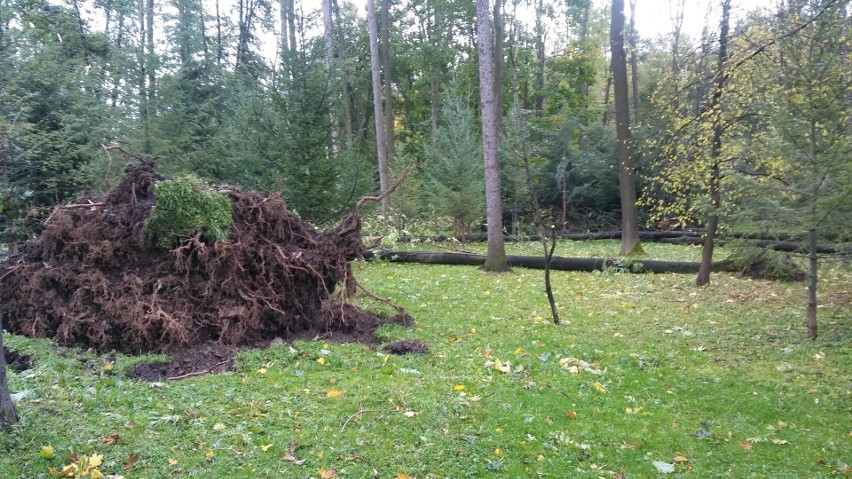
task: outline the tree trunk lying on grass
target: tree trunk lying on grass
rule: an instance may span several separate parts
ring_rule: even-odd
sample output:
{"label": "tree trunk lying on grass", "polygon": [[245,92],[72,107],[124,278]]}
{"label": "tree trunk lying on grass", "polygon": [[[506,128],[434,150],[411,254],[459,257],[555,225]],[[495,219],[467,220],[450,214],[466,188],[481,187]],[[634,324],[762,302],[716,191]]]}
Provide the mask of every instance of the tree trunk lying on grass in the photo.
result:
{"label": "tree trunk lying on grass", "polygon": [[[809,252],[809,247],[807,244],[790,241],[760,240],[747,240],[747,245],[753,246],[785,252]],[[852,254],[852,243],[842,243],[837,245],[819,244],[815,245],[817,254]],[[658,240],[664,243],[682,245],[699,245],[703,243],[703,239],[697,236],[691,237],[662,238]]]}
{"label": "tree trunk lying on grass", "polygon": [[[665,273],[696,273],[699,267],[699,263],[689,262],[661,261],[657,260],[625,261],[613,259],[559,257],[553,257],[550,265],[551,269],[563,271],[581,271],[588,272],[614,268],[622,268],[626,271],[638,273],[642,272]],[[389,251],[371,252],[364,252],[364,259],[379,259],[392,262],[479,266],[484,263],[485,259],[483,255],[466,253]],[[534,269],[543,269],[545,265],[545,258],[534,256],[507,256],[510,266]]]}

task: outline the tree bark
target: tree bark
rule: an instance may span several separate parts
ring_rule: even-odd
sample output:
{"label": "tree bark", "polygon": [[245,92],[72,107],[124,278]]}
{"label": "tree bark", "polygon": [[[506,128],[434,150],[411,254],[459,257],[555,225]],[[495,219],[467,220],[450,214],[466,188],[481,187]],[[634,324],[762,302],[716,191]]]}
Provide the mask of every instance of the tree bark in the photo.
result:
{"label": "tree bark", "polygon": [[[332,17],[331,10],[331,0],[323,0],[322,4],[324,35],[324,40],[326,49],[325,56],[326,67],[330,80],[333,75],[334,50]],[[330,108],[329,115],[329,119],[331,143],[331,150],[332,156],[336,157],[340,149],[339,144],[337,123],[333,108]]]}
{"label": "tree bark", "polygon": [[609,118],[609,112],[610,94],[612,86],[612,70],[611,65],[607,69],[607,73],[605,90],[604,99],[604,109],[602,121],[603,126],[608,126]]}
{"label": "tree bark", "polygon": [[496,127],[498,132],[502,131],[503,105],[503,87],[502,83],[503,71],[503,43],[504,29],[502,15],[502,5],[504,0],[494,0],[494,75],[495,79],[494,84],[495,114]]}
{"label": "tree bark", "polygon": [[3,340],[3,336],[2,313],[0,313],[0,431],[17,422],[17,415],[9,392],[6,371],[6,363]]}
{"label": "tree bark", "polygon": [[[389,186],[388,179],[389,175],[385,134],[385,127],[383,122],[382,93],[379,60],[378,37],[378,30],[375,6],[375,0],[368,0],[368,22],[371,66],[376,142],[379,169],[380,189],[384,193]],[[390,194],[382,197],[381,209],[384,220],[387,221],[390,207]]]}
{"label": "tree bark", "polygon": [[638,85],[638,72],[637,49],[638,32],[636,30],[635,22],[636,0],[630,0],[631,15],[630,22],[630,34],[629,38],[631,54],[630,53],[631,76],[631,82],[633,102],[633,122],[634,126],[638,126],[640,122],[640,101]]}
{"label": "tree bark", "polygon": [[636,173],[633,164],[633,149],[630,124],[626,58],[624,46],[624,0],[612,0],[612,16],[610,32],[611,58],[615,100],[616,125],[618,144],[617,148],[620,196],[621,200],[622,234],[621,254],[625,256],[642,252],[639,238],[638,213],[636,203],[637,198],[635,177]]}
{"label": "tree bark", "polygon": [[495,118],[494,83],[492,61],[491,23],[489,17],[490,9],[488,0],[477,0],[476,5],[478,36],[480,88],[482,119],[483,152],[485,167],[485,176],[487,231],[488,237],[487,258],[482,267],[483,270],[491,272],[505,272],[510,270],[506,257],[503,236],[501,192],[497,131]]}
{"label": "tree bark", "polygon": [[287,15],[289,39],[289,43],[291,55],[297,51],[296,29],[295,22],[295,9],[294,0],[286,0]]}
{"label": "tree bark", "polygon": [[393,160],[395,145],[392,79],[391,63],[390,56],[390,30],[389,7],[391,0],[382,0],[381,10],[382,32],[382,67],[384,82],[384,110],[386,134],[385,137],[387,162],[389,166]]}
{"label": "tree bark", "polygon": [[721,159],[722,136],[724,128],[722,114],[722,97],[727,75],[725,71],[725,64],[727,60],[727,41],[729,29],[730,0],[723,0],[722,7],[722,18],[720,26],[719,49],[717,64],[717,76],[710,108],[714,112],[713,121],[713,132],[710,155],[711,159],[709,194],[712,209],[706,225],[706,234],[702,254],[701,268],[696,278],[696,286],[702,286],[710,283],[715,237],[718,227],[719,215],[718,211],[721,205],[721,167],[720,163]]}
{"label": "tree bark", "polygon": [[543,116],[545,77],[545,55],[544,32],[544,28],[542,20],[543,6],[543,0],[538,0],[536,10],[536,49],[538,61],[538,69],[536,73],[536,84],[538,91],[535,98],[535,107],[536,115],[539,119]]}

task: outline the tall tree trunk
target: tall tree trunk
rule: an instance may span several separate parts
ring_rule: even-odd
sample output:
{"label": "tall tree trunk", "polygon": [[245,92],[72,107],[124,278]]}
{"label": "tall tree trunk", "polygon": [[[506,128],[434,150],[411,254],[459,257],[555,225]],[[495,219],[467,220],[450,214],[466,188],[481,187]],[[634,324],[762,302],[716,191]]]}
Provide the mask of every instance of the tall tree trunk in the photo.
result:
{"label": "tall tree trunk", "polygon": [[640,122],[640,101],[638,85],[638,70],[637,51],[638,33],[635,26],[636,0],[630,0],[631,15],[630,22],[630,37],[629,35],[631,54],[630,53],[631,76],[631,80],[633,103],[633,125],[638,126]]}
{"label": "tall tree trunk", "polygon": [[504,29],[502,15],[502,5],[504,0],[494,0],[494,76],[495,120],[498,133],[502,130],[503,106],[503,87],[502,82],[503,72],[503,43]]}
{"label": "tall tree trunk", "polygon": [[[354,117],[352,101],[352,89],[349,81],[345,62],[340,62],[340,81],[345,124],[344,129],[346,135],[345,144],[349,147],[355,137]],[[340,24],[340,15],[339,8],[335,0],[330,0],[334,17],[337,24]],[[336,35],[336,39],[339,46],[343,44],[342,28],[334,29]],[[336,57],[340,55],[340,47],[334,51]]]}
{"label": "tall tree trunk", "polygon": [[156,94],[156,69],[158,58],[155,50],[154,33],[154,0],[147,0],[146,11],[147,22],[146,26],[147,34],[147,57],[146,61],[147,65],[148,82],[148,104],[149,116],[156,115],[156,106],[155,102]]}
{"label": "tall tree trunk", "polygon": [[440,100],[440,82],[441,74],[437,67],[432,67],[436,70],[432,73],[430,96],[430,100],[432,115],[431,121],[432,123],[432,135],[434,139],[440,120],[441,109]]}
{"label": "tall tree trunk", "polygon": [[215,3],[216,27],[217,32],[216,45],[216,59],[217,65],[221,64],[223,57],[224,52],[223,47],[223,38],[221,21],[220,6],[220,0],[216,0]]}
{"label": "tall tree trunk", "polygon": [[712,211],[709,216],[706,226],[706,234],[703,247],[701,265],[696,280],[696,285],[701,286],[710,283],[715,236],[718,228],[719,210],[721,203],[721,155],[723,126],[722,98],[727,76],[725,65],[727,58],[727,47],[729,27],[730,7],[730,0],[722,0],[722,18],[720,26],[719,51],[717,62],[717,76],[709,110],[713,113],[713,134],[711,142],[710,160],[711,162],[709,192]]}
{"label": "tall tree trunk", "polygon": [[290,49],[289,38],[288,5],[288,0],[279,0],[280,26],[280,33],[279,46],[282,56],[287,55]]}
{"label": "tall tree trunk", "polygon": [[[376,140],[379,171],[380,187],[381,191],[385,192],[389,186],[388,178],[389,174],[386,148],[385,129],[383,122],[382,93],[379,60],[378,37],[378,30],[374,0],[368,0],[368,21],[371,67]],[[381,208],[384,219],[387,223],[390,205],[390,195],[386,195],[381,202]]]}
{"label": "tall tree trunk", "polygon": [[286,0],[287,15],[289,40],[290,50],[291,55],[295,54],[297,50],[296,32],[295,19],[295,15],[294,0]]}
{"label": "tall tree trunk", "polygon": [[482,120],[483,151],[485,167],[486,208],[488,245],[486,261],[481,269],[491,272],[505,272],[510,270],[507,261],[503,239],[502,210],[499,160],[498,153],[498,141],[495,114],[494,83],[492,60],[493,60],[489,0],[476,0],[479,58],[480,89]]}
{"label": "tall tree trunk", "polygon": [[140,27],[138,44],[136,50],[137,61],[139,70],[139,75],[137,81],[139,103],[140,117],[143,133],[142,145],[141,149],[143,154],[151,154],[152,150],[152,145],[150,123],[150,111],[149,92],[147,86],[147,71],[149,67],[146,52],[146,9],[144,0],[139,0],[138,6],[139,24]]}
{"label": "tall tree trunk", "polygon": [[612,70],[611,63],[607,69],[606,86],[605,85],[604,105],[604,109],[602,121],[603,126],[608,126],[609,120],[609,114],[610,94],[612,86]]}
{"label": "tall tree trunk", "polygon": [[537,118],[543,117],[544,96],[545,76],[545,57],[544,34],[544,28],[542,20],[543,8],[543,0],[537,0],[536,13],[536,23],[535,27],[536,33],[536,50],[538,61],[538,68],[536,78],[536,84],[538,91],[536,95],[535,108]]}
{"label": "tall tree trunk", "polygon": [[0,431],[17,422],[17,415],[9,392],[6,371],[6,363],[4,351],[3,338],[2,313],[0,313]]}
{"label": "tall tree trunk", "polygon": [[626,59],[624,44],[624,0],[612,0],[612,16],[610,32],[611,58],[615,104],[616,127],[618,144],[617,150],[622,223],[622,235],[621,254],[625,256],[642,252],[639,238],[638,213],[636,203],[637,198],[635,177],[636,173],[633,164],[633,149],[630,124]]}
{"label": "tall tree trunk", "polygon": [[671,66],[673,93],[673,107],[675,112],[678,112],[680,108],[680,94],[679,77],[680,73],[679,56],[679,47],[682,27],[684,18],[685,0],[675,0],[677,3],[675,14],[672,20],[673,29],[672,34],[672,52]]}
{"label": "tall tree trunk", "polygon": [[[330,81],[333,75],[334,50],[331,0],[322,0],[323,21],[324,29],[324,38],[326,50],[325,58],[326,66]],[[329,119],[331,138],[331,151],[333,156],[337,156],[340,150],[339,146],[338,131],[336,119],[333,108],[330,108],[329,115]]]}
{"label": "tall tree trunk", "polygon": [[392,76],[390,54],[390,26],[389,7],[391,0],[382,0],[381,12],[382,30],[382,63],[384,90],[384,109],[386,136],[385,134],[387,162],[389,166],[393,160],[394,150],[394,122],[393,103]]}

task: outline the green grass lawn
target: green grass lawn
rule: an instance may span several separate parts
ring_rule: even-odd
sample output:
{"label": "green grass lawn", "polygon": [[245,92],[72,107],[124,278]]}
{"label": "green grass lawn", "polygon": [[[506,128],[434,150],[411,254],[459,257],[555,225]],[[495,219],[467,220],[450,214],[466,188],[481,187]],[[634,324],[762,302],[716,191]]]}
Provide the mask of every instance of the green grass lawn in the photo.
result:
{"label": "green grass lawn", "polygon": [[[695,289],[692,275],[553,272],[553,281],[563,325],[551,325],[540,271],[520,270],[504,275],[485,274],[472,267],[375,263],[355,266],[358,279],[368,288],[405,306],[416,320],[415,327],[385,326],[379,331],[383,341],[418,339],[432,348],[427,355],[388,356],[359,344],[304,342],[241,353],[235,371],[152,385],[124,379],[122,374],[145,357],[120,356],[101,356],[86,352],[61,353],[48,341],[7,335],[8,346],[35,357],[35,368],[10,375],[11,392],[27,395],[17,403],[21,422],[0,436],[0,479],[50,477],[49,466],[61,470],[70,455],[103,455],[102,474],[130,478],[204,477],[211,478],[349,477],[353,478],[578,477],[792,478],[849,477],[852,460],[852,321],[849,317],[852,273],[836,265],[823,268],[819,340],[807,340],[804,327],[805,286],[717,275],[709,288]],[[697,249],[649,244],[649,258],[695,259]],[[612,254],[613,244],[597,242],[586,246],[594,256],[598,247]],[[384,307],[364,297],[360,304],[379,313]],[[581,256],[569,243],[557,254]],[[54,457],[42,458],[40,450],[50,444]]]}

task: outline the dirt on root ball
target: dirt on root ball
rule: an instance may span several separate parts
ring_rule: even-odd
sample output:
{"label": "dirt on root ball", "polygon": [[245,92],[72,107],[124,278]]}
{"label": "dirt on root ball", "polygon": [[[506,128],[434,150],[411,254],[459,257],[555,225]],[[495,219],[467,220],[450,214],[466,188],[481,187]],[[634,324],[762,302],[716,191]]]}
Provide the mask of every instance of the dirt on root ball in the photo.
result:
{"label": "dirt on root ball", "polygon": [[428,346],[417,340],[401,340],[387,345],[382,348],[382,350],[391,354],[399,355],[412,354],[426,354],[429,350]]}
{"label": "dirt on root ball", "polygon": [[[197,234],[170,250],[148,245],[143,239],[143,227],[156,203],[154,183],[164,179],[149,162],[140,162],[129,166],[119,184],[104,196],[57,207],[45,222],[43,234],[25,244],[0,267],[0,301],[5,307],[4,325],[9,331],[31,337],[52,337],[59,345],[89,348],[101,351],[176,353],[175,360],[211,368],[197,354],[219,358],[202,345],[213,344],[235,348],[265,344],[275,338],[320,337],[352,337],[356,341],[374,341],[373,332],[385,320],[346,304],[344,296],[354,293],[355,285],[350,262],[363,255],[360,216],[350,214],[336,227],[321,232],[288,210],[283,197],[229,189],[220,191],[233,201],[233,222],[226,240],[210,244]],[[176,366],[165,371],[165,376],[185,374],[189,368]],[[180,354],[199,346],[202,351],[181,359]]]}

